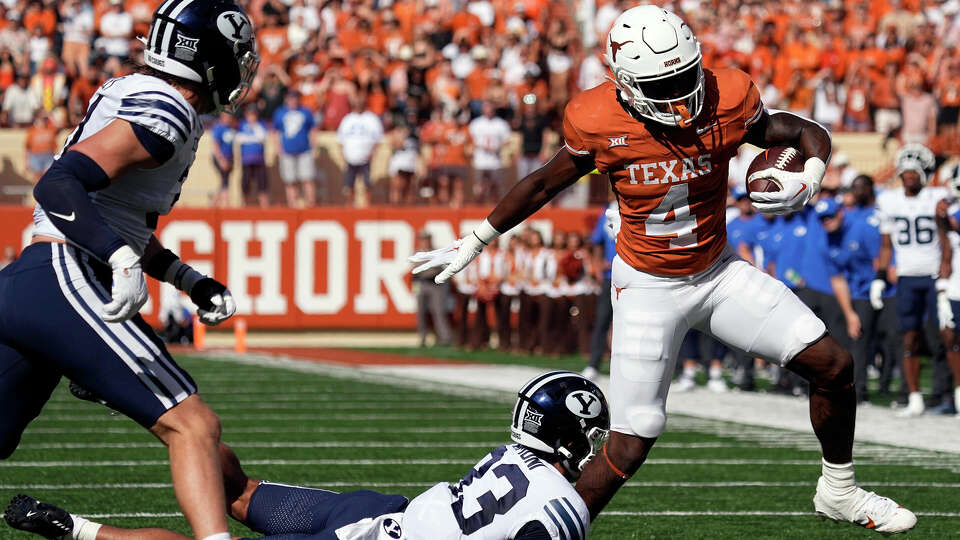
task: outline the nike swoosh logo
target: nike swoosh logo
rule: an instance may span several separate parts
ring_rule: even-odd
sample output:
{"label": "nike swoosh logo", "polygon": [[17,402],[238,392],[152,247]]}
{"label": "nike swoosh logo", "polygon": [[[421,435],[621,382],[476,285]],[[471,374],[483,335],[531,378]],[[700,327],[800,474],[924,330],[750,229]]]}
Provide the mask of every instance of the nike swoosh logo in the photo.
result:
{"label": "nike swoosh logo", "polygon": [[706,132],[716,126],[717,126],[717,122],[715,122],[711,124],[702,128],[696,129],[696,134],[700,135]]}
{"label": "nike swoosh logo", "polygon": [[807,184],[803,183],[801,183],[801,187],[800,188],[793,197],[795,198],[798,195],[806,189],[807,189]]}
{"label": "nike swoosh logo", "polygon": [[48,211],[46,212],[50,214],[66,221],[67,221],[71,222],[75,220],[75,212],[72,212],[68,215],[60,214],[52,211]]}
{"label": "nike swoosh logo", "polygon": [[26,513],[26,517],[29,518],[33,516],[34,515],[38,514],[38,512],[33,511]]}
{"label": "nike swoosh logo", "polygon": [[868,516],[867,518],[868,522],[863,526],[867,529],[871,529],[875,528],[875,524],[873,519],[872,518]]}

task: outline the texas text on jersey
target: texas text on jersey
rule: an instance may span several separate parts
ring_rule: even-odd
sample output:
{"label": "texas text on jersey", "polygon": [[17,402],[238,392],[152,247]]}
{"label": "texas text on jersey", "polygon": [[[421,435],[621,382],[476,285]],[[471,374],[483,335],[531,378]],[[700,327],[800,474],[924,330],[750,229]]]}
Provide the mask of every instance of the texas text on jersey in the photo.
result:
{"label": "texas text on jersey", "polygon": [[[156,168],[132,170],[112,180],[110,186],[90,194],[94,204],[108,225],[129,245],[141,255],[157,224],[158,216],[168,214],[180,195],[181,187],[194,160],[198,142],[203,132],[197,113],[178,90],[159,78],[142,74],[134,74],[109,80],[100,87],[91,99],[86,117],[68,137],[61,154],[77,143],[98,132],[117,118],[134,124],[134,129],[144,129],[170,143],[173,148],[173,156]],[[43,208],[38,204],[34,211],[35,234],[70,241],[56,228]]]}
{"label": "texas text on jersey", "polygon": [[619,202],[622,222],[617,244],[618,255],[633,268],[653,274],[688,275],[705,270],[718,258],[726,243],[725,214],[728,162],[737,152],[747,131],[762,116],[763,108],[758,90],[745,72],[733,69],[709,70],[704,69],[704,108],[694,121],[695,130],[653,127],[633,117],[617,93],[617,87],[609,81],[579,95],[568,104],[564,112],[563,135],[566,149],[576,155],[592,155],[599,172],[608,173]]}

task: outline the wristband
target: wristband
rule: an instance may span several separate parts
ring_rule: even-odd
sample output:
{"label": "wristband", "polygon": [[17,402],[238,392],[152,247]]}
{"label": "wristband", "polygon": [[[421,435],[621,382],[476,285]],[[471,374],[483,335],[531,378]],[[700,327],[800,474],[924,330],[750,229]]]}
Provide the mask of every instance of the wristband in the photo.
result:
{"label": "wristband", "polygon": [[826,165],[823,160],[818,157],[811,157],[806,160],[804,166],[804,173],[816,186],[816,192],[818,192],[821,183],[826,171]]}
{"label": "wristband", "polygon": [[186,292],[189,296],[195,284],[206,276],[198,272],[190,266],[177,259],[167,269],[164,275],[163,280],[173,285],[179,290]]}
{"label": "wristband", "polygon": [[885,282],[886,284],[887,280],[887,269],[878,269],[876,272],[874,280],[881,280]]}
{"label": "wristband", "polygon": [[501,233],[492,226],[486,218],[473,232],[479,241],[485,245],[487,245],[498,237]]}

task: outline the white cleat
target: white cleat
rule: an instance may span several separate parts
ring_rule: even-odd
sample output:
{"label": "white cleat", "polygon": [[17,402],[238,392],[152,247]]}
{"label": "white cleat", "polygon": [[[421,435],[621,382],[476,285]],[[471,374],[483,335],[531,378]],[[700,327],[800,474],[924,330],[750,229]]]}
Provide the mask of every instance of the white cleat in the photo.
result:
{"label": "white cleat", "polygon": [[885,534],[906,532],[912,529],[917,523],[917,518],[911,511],[899,505],[894,501],[857,487],[851,496],[840,498],[831,497],[824,483],[824,478],[820,477],[814,499],[815,512],[823,518],[841,522],[848,522]]}
{"label": "white cleat", "polygon": [[915,417],[923,415],[925,408],[922,394],[919,392],[911,392],[908,397],[908,404],[903,410],[897,413],[897,417],[906,418]]}
{"label": "white cleat", "polygon": [[682,376],[672,385],[672,390],[676,392],[688,392],[694,390],[696,387],[696,383],[694,379],[690,377]]}
{"label": "white cleat", "polygon": [[591,381],[595,381],[599,375],[599,371],[595,367],[591,366],[587,366],[582,370],[581,375],[585,378]]}
{"label": "white cleat", "polygon": [[729,388],[726,383],[721,377],[717,379],[710,379],[707,384],[707,388],[712,392],[717,393],[724,393],[729,392]]}

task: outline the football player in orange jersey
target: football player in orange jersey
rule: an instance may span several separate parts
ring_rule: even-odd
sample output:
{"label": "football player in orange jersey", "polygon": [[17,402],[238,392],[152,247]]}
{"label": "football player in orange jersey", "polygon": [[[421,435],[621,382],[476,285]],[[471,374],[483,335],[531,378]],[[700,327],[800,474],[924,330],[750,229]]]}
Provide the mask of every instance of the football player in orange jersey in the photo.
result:
{"label": "football player in orange jersey", "polygon": [[739,258],[726,241],[725,220],[728,162],[744,142],[766,148],[781,145],[796,147],[806,158],[803,172],[786,172],[772,168],[755,175],[775,178],[784,188],[779,192],[750,194],[759,211],[778,215],[802,209],[818,192],[831,150],[830,134],[818,124],[795,115],[764,108],[757,89],[747,74],[735,69],[703,70],[699,45],[690,28],[677,16],[655,6],[639,6],[623,12],[613,24],[606,45],[606,57],[613,79],[575,97],[566,107],[563,125],[564,147],[543,167],[516,184],[480,226],[448,248],[413,255],[412,260],[424,263],[413,271],[448,264],[435,280],[440,283],[462,269],[502,232],[511,229],[593,168],[609,175],[619,203],[621,221],[612,273],[614,316],[610,383],[611,435],[599,456],[587,465],[576,487],[595,517],[627,479],[639,468],[665,425],[665,402],[682,337],[693,327],[749,354],[780,363],[810,381],[810,418],[823,451],[823,465],[814,500],[816,513],[835,520],[850,522],[885,533],[909,531],[917,521],[913,513],[889,499],[861,489],[855,484],[852,457],[856,404],[851,356],[826,332],[825,325],[780,282]]}

